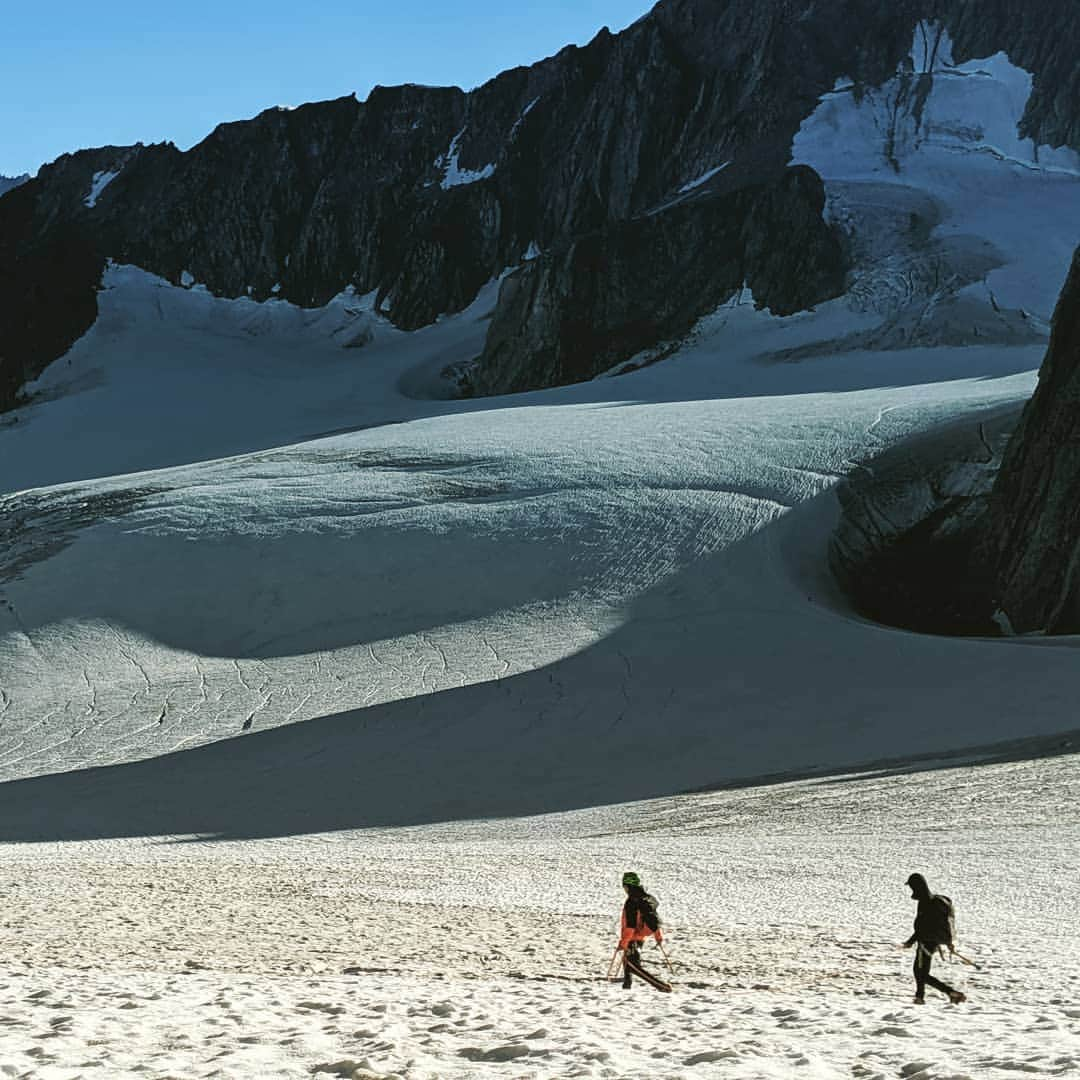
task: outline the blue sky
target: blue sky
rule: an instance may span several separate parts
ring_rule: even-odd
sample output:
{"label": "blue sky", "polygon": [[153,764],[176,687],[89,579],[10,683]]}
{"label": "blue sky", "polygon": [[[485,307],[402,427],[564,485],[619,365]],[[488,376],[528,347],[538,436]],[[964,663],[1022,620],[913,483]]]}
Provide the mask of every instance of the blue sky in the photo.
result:
{"label": "blue sky", "polygon": [[309,6],[295,0],[188,0],[184,2],[38,0],[30,4],[6,4],[0,19],[0,175],[28,173],[64,152],[90,146],[170,140],[185,149],[206,136],[217,123],[252,116],[267,106],[332,98],[356,91],[363,98],[374,85],[407,82],[475,86],[508,67],[530,63],[571,43],[584,44],[604,24],[617,32],[651,8],[651,0],[544,0],[540,3],[509,3],[505,0],[317,0]]}

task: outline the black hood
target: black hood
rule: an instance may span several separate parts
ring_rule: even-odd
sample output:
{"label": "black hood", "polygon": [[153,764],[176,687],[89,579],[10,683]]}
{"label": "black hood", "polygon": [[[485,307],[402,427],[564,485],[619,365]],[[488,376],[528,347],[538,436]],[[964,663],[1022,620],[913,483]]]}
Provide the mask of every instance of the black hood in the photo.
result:
{"label": "black hood", "polygon": [[926,879],[919,873],[914,873],[909,876],[906,883],[911,889],[913,899],[920,900],[928,899],[931,895]]}

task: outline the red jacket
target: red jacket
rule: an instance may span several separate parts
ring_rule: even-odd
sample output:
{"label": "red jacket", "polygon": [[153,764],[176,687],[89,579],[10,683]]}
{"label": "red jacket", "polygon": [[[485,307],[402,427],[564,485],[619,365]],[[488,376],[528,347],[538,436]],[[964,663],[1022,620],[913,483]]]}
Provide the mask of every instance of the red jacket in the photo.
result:
{"label": "red jacket", "polygon": [[[632,941],[643,942],[654,936],[659,943],[663,940],[662,931],[659,927],[654,931],[647,926],[643,919],[639,906],[628,900],[623,906],[621,918],[621,929],[619,949],[624,949]],[[633,921],[629,923],[627,911],[628,907],[632,909],[633,915]]]}

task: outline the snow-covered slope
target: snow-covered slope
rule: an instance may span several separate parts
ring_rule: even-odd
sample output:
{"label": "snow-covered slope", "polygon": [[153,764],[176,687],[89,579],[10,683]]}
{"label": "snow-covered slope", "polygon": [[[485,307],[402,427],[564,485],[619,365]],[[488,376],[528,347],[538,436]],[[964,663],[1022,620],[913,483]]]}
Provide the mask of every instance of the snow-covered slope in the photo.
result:
{"label": "snow-covered slope", "polygon": [[[859,246],[871,246],[878,238],[858,217],[859,209],[870,203],[892,214],[907,208],[916,253],[934,269],[935,307],[946,301],[955,308],[981,301],[1048,320],[1080,234],[1080,154],[1066,148],[1054,149],[1020,137],[1018,130],[1032,86],[1030,74],[1013,65],[1004,54],[954,65],[950,37],[937,25],[922,22],[916,32],[908,69],[880,87],[857,94],[851,82],[842,80],[801,128],[793,144],[793,162],[812,165],[823,177],[832,195],[831,212],[854,233]],[[910,258],[892,267],[898,278],[922,269]],[[929,225],[933,229],[927,237],[918,234]]]}
{"label": "snow-covered slope", "polygon": [[[248,343],[195,317],[213,310],[231,328],[227,303],[147,282],[105,294],[106,306],[162,294],[166,305],[189,306],[187,331],[137,354],[190,374],[188,397],[126,399],[127,379],[33,407],[3,431],[8,471],[3,599],[4,773],[11,779],[96,765],[116,766],[110,774],[72,773],[0,788],[3,835],[207,833],[253,835],[588,805],[785,770],[819,769],[1071,729],[1078,672],[1070,647],[925,639],[867,625],[843,609],[823,568],[833,480],[892,440],[1029,394],[1039,346],[845,353],[796,366],[761,363],[759,355],[812,344],[851,324],[842,303],[796,319],[775,319],[746,305],[716,313],[681,357],[630,375],[557,392],[474,405],[435,404],[429,417],[372,428],[377,413],[398,421],[425,408],[395,391],[410,370],[374,343],[360,392],[368,403],[350,409],[344,391],[315,418],[294,409],[289,435],[341,428],[348,417],[365,429],[271,448],[262,369],[214,415],[207,383],[216,362],[240,365]],[[120,420],[129,408],[173,456],[242,432],[260,449],[232,458],[18,492],[13,472],[49,463],[34,429],[76,404],[71,433],[88,447],[76,468],[95,473],[95,455],[137,463],[140,443]],[[319,346],[294,353],[333,387],[366,353]],[[430,330],[430,346],[443,357],[468,340],[475,312]],[[311,389],[287,366],[267,396],[299,405]]]}
{"label": "snow-covered slope", "polygon": [[[1042,353],[1048,314],[1080,227],[1080,182],[1066,153],[1034,168],[1005,137],[1023,109],[1023,75],[1001,58],[953,69],[943,40],[934,63],[947,65],[921,110],[921,135],[893,141],[893,163],[882,157],[881,106],[900,82],[870,100],[830,94],[796,139],[793,154],[825,172],[832,212],[849,224],[858,265],[850,295],[804,315],[775,319],[743,298],[706,318],[674,357],[624,376],[544,393],[480,401],[439,400],[440,371],[477,353],[496,286],[463,313],[410,336],[387,326],[366,298],[344,294],[319,311],[214,298],[120,266],[109,270],[98,324],[32,387],[32,404],[5,419],[0,435],[5,533],[0,638],[4,698],[0,771],[10,779],[114,765],[106,794],[91,773],[2,788],[9,837],[55,831],[265,833],[590,805],[786,770],[813,770],[1071,729],[1078,672],[1070,645],[939,640],[869,627],[844,608],[826,574],[823,553],[834,510],[831,483],[897,439],[1027,397]],[[49,810],[84,788],[91,807],[76,825]],[[971,152],[975,128],[1001,152]],[[153,809],[140,810],[148,783],[158,790]],[[367,777],[360,795],[346,785],[359,769]],[[843,155],[829,149],[835,130],[845,132]]]}

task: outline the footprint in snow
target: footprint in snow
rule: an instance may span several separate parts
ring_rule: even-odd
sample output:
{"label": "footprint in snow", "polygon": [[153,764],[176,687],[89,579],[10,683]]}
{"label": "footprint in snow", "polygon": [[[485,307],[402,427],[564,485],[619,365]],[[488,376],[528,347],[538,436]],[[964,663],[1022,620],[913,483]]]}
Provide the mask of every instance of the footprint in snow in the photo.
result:
{"label": "footprint in snow", "polygon": [[509,1061],[528,1056],[532,1052],[528,1046],[522,1043],[515,1043],[498,1047],[485,1051],[481,1049],[472,1047],[464,1048],[458,1051],[458,1055],[473,1061]]}
{"label": "footprint in snow", "polygon": [[735,1050],[729,1049],[724,1050],[710,1051],[698,1053],[685,1058],[683,1062],[684,1066],[691,1066],[699,1064],[715,1062],[740,1057]]}
{"label": "footprint in snow", "polygon": [[929,1072],[934,1066],[934,1062],[916,1061],[902,1065],[900,1069],[900,1076],[907,1079],[917,1077],[921,1074]]}
{"label": "footprint in snow", "polygon": [[310,1001],[302,1001],[296,1003],[296,1008],[308,1011],[318,1011],[323,1012],[329,1015],[339,1015],[347,1011],[342,1007],[330,1003]]}

